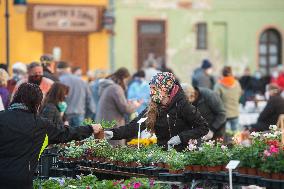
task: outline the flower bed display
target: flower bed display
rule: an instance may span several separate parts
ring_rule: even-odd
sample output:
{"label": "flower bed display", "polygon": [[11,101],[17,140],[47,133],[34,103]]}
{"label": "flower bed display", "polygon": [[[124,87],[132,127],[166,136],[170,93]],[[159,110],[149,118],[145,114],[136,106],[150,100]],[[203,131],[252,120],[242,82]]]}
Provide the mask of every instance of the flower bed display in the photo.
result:
{"label": "flower bed display", "polygon": [[[244,146],[236,144],[229,148],[221,143],[223,141],[212,141],[204,142],[198,146],[196,140],[189,140],[188,149],[182,152],[178,152],[174,150],[165,151],[156,145],[145,146],[138,149],[134,146],[116,147],[112,147],[104,140],[95,140],[91,137],[81,142],[72,142],[65,144],[59,145],[61,148],[59,158],[59,168],[74,168],[78,165],[88,167],[115,170],[119,169],[119,171],[138,173],[143,172],[143,167],[155,167],[155,171],[159,172],[168,169],[171,174],[181,174],[185,172],[210,172],[215,173],[227,171],[224,167],[231,160],[240,160],[240,165],[237,171],[241,174],[277,179],[279,180],[284,179],[284,148],[280,141],[281,134],[275,127],[271,127],[270,133],[251,133],[251,140],[252,144],[249,146]],[[134,169],[138,167],[140,169]]]}
{"label": "flower bed display", "polygon": [[128,180],[104,180],[100,181],[93,175],[89,175],[87,176],[79,176],[78,175],[76,179],[68,178],[63,178],[44,180],[43,181],[37,180],[34,181],[34,187],[35,189],[39,189],[41,185],[41,189],[63,189],[67,188],[82,189],[160,189],[164,187],[160,184],[156,184],[154,180],[137,178],[133,178]]}

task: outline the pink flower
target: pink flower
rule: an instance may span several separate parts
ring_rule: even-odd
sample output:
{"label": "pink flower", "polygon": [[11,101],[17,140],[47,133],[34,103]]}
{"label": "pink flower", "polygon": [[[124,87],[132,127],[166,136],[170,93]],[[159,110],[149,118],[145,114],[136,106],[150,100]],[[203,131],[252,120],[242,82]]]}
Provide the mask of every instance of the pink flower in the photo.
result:
{"label": "pink flower", "polygon": [[271,155],[271,153],[266,150],[265,149],[264,154],[266,157],[272,156]]}
{"label": "pink flower", "polygon": [[278,153],[279,152],[279,148],[278,148],[273,145],[271,145],[270,148],[270,153]]}
{"label": "pink flower", "polygon": [[137,182],[135,184],[134,182],[133,188],[136,189],[140,188],[141,187],[141,183]]}
{"label": "pink flower", "polygon": [[128,188],[124,185],[121,185],[122,189],[126,189]]}

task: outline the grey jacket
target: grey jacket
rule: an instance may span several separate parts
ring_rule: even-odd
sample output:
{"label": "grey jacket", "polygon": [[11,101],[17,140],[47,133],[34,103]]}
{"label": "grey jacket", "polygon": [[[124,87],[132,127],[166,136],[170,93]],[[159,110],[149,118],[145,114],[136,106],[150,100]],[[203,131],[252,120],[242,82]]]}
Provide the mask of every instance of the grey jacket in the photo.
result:
{"label": "grey jacket", "polygon": [[65,113],[67,115],[77,114],[84,115],[88,112],[95,113],[95,109],[96,110],[94,101],[89,87],[87,83],[80,78],[71,74],[64,74],[59,77],[60,82],[68,86],[69,88],[69,93],[66,99],[67,105],[68,105],[67,109]]}
{"label": "grey jacket", "polygon": [[106,120],[107,121],[111,121],[115,120],[117,122],[117,126],[120,126],[125,125],[125,120],[124,115],[127,114],[133,113],[135,110],[134,106],[129,104],[126,99],[124,91],[120,85],[113,83],[108,86],[103,90],[101,95],[100,98],[96,116],[96,121]]}
{"label": "grey jacket", "polygon": [[196,107],[197,107],[201,114],[206,120],[208,124],[210,129],[216,134],[217,131],[219,134],[220,135],[224,134],[223,131],[224,124],[226,120],[226,112],[222,101],[218,95],[214,91],[204,88],[194,88],[199,92],[199,96],[198,99],[192,104]]}
{"label": "grey jacket", "polygon": [[195,70],[193,75],[192,78],[192,85],[195,87],[201,87],[210,89],[214,89],[213,88],[215,84],[215,80],[214,77],[207,75],[202,68],[199,68]]}

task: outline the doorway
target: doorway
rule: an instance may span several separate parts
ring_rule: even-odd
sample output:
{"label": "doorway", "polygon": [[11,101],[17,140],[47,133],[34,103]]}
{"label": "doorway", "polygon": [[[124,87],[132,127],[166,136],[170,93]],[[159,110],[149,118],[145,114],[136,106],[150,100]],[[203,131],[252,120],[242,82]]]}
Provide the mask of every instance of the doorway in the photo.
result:
{"label": "doorway", "polygon": [[59,47],[61,52],[61,55],[60,60],[67,61],[70,65],[72,67],[80,67],[85,75],[88,69],[88,35],[84,34],[61,33],[53,32],[46,32],[48,33],[44,33],[44,52],[50,54],[52,54],[54,48]]}
{"label": "doorway", "polygon": [[166,24],[165,20],[138,20],[137,23],[137,60],[138,66],[137,64],[138,69],[145,67],[145,61],[151,57],[156,59],[159,67],[163,66],[160,64],[165,64],[166,54]]}

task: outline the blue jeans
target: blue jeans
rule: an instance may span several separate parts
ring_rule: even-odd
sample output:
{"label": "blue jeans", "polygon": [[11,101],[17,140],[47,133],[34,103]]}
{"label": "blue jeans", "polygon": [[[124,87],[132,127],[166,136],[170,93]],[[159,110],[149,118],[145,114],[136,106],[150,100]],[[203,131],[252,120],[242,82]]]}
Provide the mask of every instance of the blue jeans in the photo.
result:
{"label": "blue jeans", "polygon": [[228,118],[226,123],[226,127],[227,129],[230,125],[230,127],[232,131],[236,131],[238,127],[238,120],[239,122],[238,117],[234,118]]}
{"label": "blue jeans", "polygon": [[84,115],[78,114],[73,114],[71,115],[67,115],[67,119],[69,123],[70,126],[72,127],[76,127],[81,126],[84,120]]}

